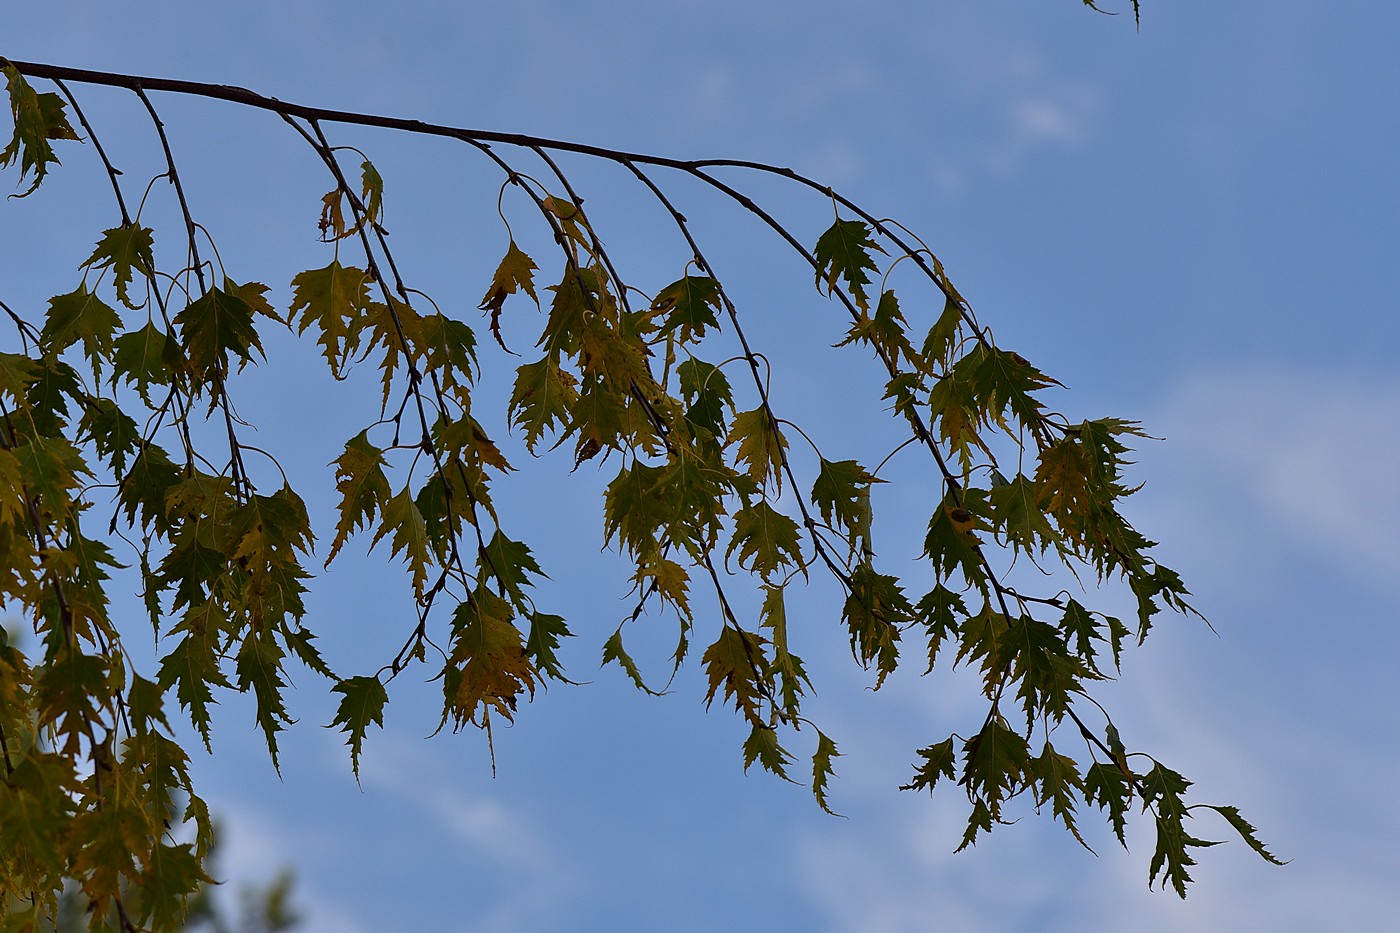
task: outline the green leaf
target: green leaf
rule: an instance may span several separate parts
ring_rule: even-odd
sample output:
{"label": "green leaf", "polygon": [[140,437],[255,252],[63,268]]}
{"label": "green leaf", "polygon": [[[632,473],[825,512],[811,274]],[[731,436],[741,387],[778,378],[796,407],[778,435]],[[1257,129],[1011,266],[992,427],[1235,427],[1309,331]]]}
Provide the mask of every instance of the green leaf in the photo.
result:
{"label": "green leaf", "polygon": [[211,687],[228,687],[229,683],[220,668],[219,657],[215,650],[213,638],[188,634],[162,660],[157,680],[163,691],[175,686],[177,699],[182,709],[188,710],[193,725],[199,733],[207,751],[212,751],[210,736],[211,719],[209,707],[215,704]]}
{"label": "green leaf", "polygon": [[867,671],[873,662],[877,670],[875,689],[879,689],[887,676],[897,668],[900,627],[915,617],[914,609],[909,603],[896,577],[877,573],[867,559],[857,565],[849,579],[849,593],[843,608],[843,618],[850,633],[852,654]]}
{"label": "green leaf", "polygon": [[119,314],[81,284],[74,292],[51,298],[41,338],[47,352],[58,355],[74,343],[82,342],[84,355],[90,360],[95,372],[100,362],[108,358],[113,347],[114,337],[122,322]]}
{"label": "green leaf", "polygon": [[664,316],[664,322],[660,328],[661,335],[677,332],[682,343],[689,343],[703,336],[707,328],[719,328],[717,314],[722,308],[719,285],[715,279],[707,276],[685,276],[658,292],[648,311],[654,315]]}
{"label": "green leaf", "polygon": [[214,288],[188,306],[175,317],[174,322],[180,329],[182,345],[193,369],[206,378],[222,377],[228,373],[230,352],[240,360],[240,368],[252,360],[253,351],[263,355],[261,343],[253,323],[253,309],[243,300],[218,288]]}
{"label": "green leaf", "polygon": [[739,567],[759,574],[766,582],[776,570],[785,567],[803,567],[798,524],[789,517],[771,508],[765,500],[760,500],[741,509],[734,514],[735,528],[734,535],[726,552],[726,561],[737,548]]}
{"label": "green leaf", "polygon": [[640,560],[659,553],[660,546],[657,540],[657,530],[666,520],[662,510],[662,504],[655,491],[664,472],[663,468],[636,462],[630,467],[622,468],[606,489],[604,500],[604,545],[610,545],[616,536],[624,547]]}
{"label": "green leaf", "polygon": [[636,688],[652,696],[662,695],[646,685],[635,662],[623,647],[620,626],[605,643],[603,650],[601,664],[605,665],[611,662],[616,663],[623,669]]}
{"label": "green leaf", "polygon": [[140,429],[136,422],[128,416],[110,399],[94,397],[89,400],[79,424],[80,436],[92,441],[99,456],[111,463],[115,474],[121,477],[125,472],[127,458],[136,454],[141,444]]}
{"label": "green leaf", "polygon": [[957,348],[957,338],[962,325],[962,315],[960,305],[950,296],[945,299],[944,309],[929,331],[921,349],[923,364],[920,370],[928,374],[933,374],[941,370],[945,371],[951,367],[953,353]]}
{"label": "green leaf", "polygon": [[444,392],[455,399],[465,408],[469,408],[471,401],[470,389],[476,366],[476,338],[471,328],[464,323],[439,313],[424,316],[421,320],[419,345]]}
{"label": "green leaf", "polygon": [[961,629],[960,619],[966,619],[970,614],[961,596],[940,584],[922,597],[915,607],[916,616],[927,629],[929,642],[928,663],[925,674],[933,670],[941,646],[948,639],[957,637]]}
{"label": "green leaf", "polygon": [[163,534],[171,528],[166,509],[167,495],[181,480],[180,470],[170,461],[167,453],[157,445],[148,443],[142,445],[129,473],[120,480],[118,497],[128,522],[136,523],[138,519],[142,529],[153,528]]}
{"label": "green leaf", "polygon": [[225,276],[223,280],[223,290],[247,304],[257,315],[261,315],[283,324],[287,323],[277,312],[266,297],[269,287],[263,283],[251,282],[240,284]]}
{"label": "green leaf", "polygon": [[996,423],[1014,437],[1018,436],[1020,427],[1007,423],[1005,416],[1008,408],[1020,425],[1039,430],[1044,405],[1033,396],[1040,389],[1060,383],[1048,377],[1018,354],[979,342],[954,366],[954,378],[966,384],[974,400],[973,407],[979,412],[984,423]]}
{"label": "green leaf", "polygon": [[333,464],[336,468],[336,487],[342,496],[338,509],[340,519],[336,527],[336,534],[325,564],[329,565],[349,537],[373,521],[376,512],[381,513],[392,496],[389,483],[383,471],[385,463],[383,451],[369,443],[366,429],[347,442],[344,452]]}
{"label": "green leaf", "polygon": [[822,810],[831,815],[838,815],[830,808],[827,796],[827,791],[830,778],[834,775],[833,759],[840,755],[835,743],[818,729],[818,744],[812,760],[813,770],[813,779],[812,788],[814,796]]}
{"label": "green leaf", "polygon": [[358,781],[358,766],[364,738],[371,723],[383,727],[383,711],[388,699],[387,690],[376,676],[355,676],[341,681],[331,690],[343,695],[330,727],[340,726],[342,731],[348,733],[346,744],[350,746],[352,757],[352,769]]}
{"label": "green leaf", "polygon": [[[925,539],[923,556],[929,559],[940,581],[948,581],[955,571],[959,571],[968,584],[983,587],[987,579],[976,535],[970,530],[975,527],[975,518],[968,510],[957,504],[949,494],[932,514]],[[967,530],[960,527],[960,520]]]}
{"label": "green leaf", "polygon": [[961,841],[954,853],[960,852],[974,844],[979,832],[991,832],[995,817],[991,808],[981,799],[976,799]]}
{"label": "green leaf", "polygon": [[[966,742],[963,749],[964,767],[959,783],[966,788],[970,798],[980,804],[985,804],[992,819],[999,819],[1002,803],[1017,793],[1022,786],[1030,761],[1026,739],[1008,726],[1002,718],[994,715],[989,718],[981,731]],[[972,842],[970,838],[964,840],[964,847]]]}
{"label": "green leaf", "polygon": [[924,761],[916,766],[915,775],[909,784],[901,786],[900,790],[928,790],[931,794],[938,781],[945,778],[952,781],[955,777],[956,761],[956,752],[954,748],[954,736],[942,742],[920,749],[917,753]]}
{"label": "green leaf", "polygon": [[1081,835],[1075,822],[1076,797],[1084,794],[1084,785],[1077,769],[1077,762],[1067,756],[1057,753],[1048,740],[1044,745],[1041,756],[1031,761],[1029,771],[1034,786],[1037,805],[1042,807],[1048,802],[1051,806],[1053,815],[1060,820],[1082,846],[1092,851]]}
{"label": "green leaf", "polygon": [[1084,775],[1084,792],[1086,801],[1096,804],[1100,809],[1108,812],[1111,825],[1120,843],[1126,849],[1126,816],[1132,795],[1132,790],[1128,778],[1116,764],[1095,762]]}
{"label": "green leaf", "polygon": [[787,781],[792,780],[786,772],[786,766],[793,761],[792,756],[779,744],[776,731],[766,725],[755,723],[748,738],[743,745],[745,772],[756,759],[764,769]]}
{"label": "green leaf", "polygon": [[591,304],[597,304],[592,291],[586,291],[579,274],[571,264],[566,270],[559,285],[547,287],[554,293],[545,328],[537,345],[557,360],[560,353],[572,355],[578,351],[580,336]]}
{"label": "green leaf", "polygon": [[778,678],[778,692],[784,712],[791,717],[797,717],[801,696],[811,685],[801,658],[790,652],[789,647],[786,611],[783,586],[763,584],[764,597],[760,612],[762,628],[768,631],[773,650],[772,670]]}
{"label": "green leaf", "polygon": [[812,489],[811,499],[828,525],[839,529],[844,528],[849,536],[853,550],[858,546],[866,548],[870,547],[871,514],[869,491],[873,483],[884,482],[869,474],[856,460],[830,461],[820,457],[820,468]]}
{"label": "green leaf", "polygon": [[1198,805],[1214,810],[1223,816],[1240,835],[1245,842],[1259,855],[1272,864],[1281,866],[1289,863],[1279,859],[1268,851],[1258,837],[1256,828],[1243,818],[1236,806]]}
{"label": "green leaf", "polygon": [[[1066,604],[1060,625],[1067,638],[1073,638],[1076,653],[1095,674],[1104,674],[1096,662],[1097,652],[1094,646],[1095,641],[1107,643],[1111,647],[1115,669],[1119,668],[1119,663],[1123,639],[1129,634],[1127,628],[1118,619],[1104,616],[1104,624],[1099,623],[1091,612],[1071,598]],[[1106,637],[1102,632],[1105,623],[1110,631]]]}
{"label": "green leaf", "polygon": [[1039,501],[1039,494],[1034,481],[1019,472],[1014,480],[994,486],[988,496],[993,512],[993,530],[1004,537],[1013,549],[1031,553],[1043,553],[1048,547],[1059,544],[1060,536],[1042,510]]}
{"label": "green leaf", "polygon": [[134,387],[144,402],[151,403],[150,388],[168,385],[172,377],[171,360],[178,361],[180,352],[177,343],[149,320],[145,327],[122,335],[115,339],[112,360],[111,384],[115,386],[119,380]]}
{"label": "green leaf", "polygon": [[872,283],[868,272],[879,271],[870,253],[885,251],[871,237],[871,229],[862,221],[838,219],[817,241],[815,255],[817,262],[816,281],[819,288],[824,284],[828,293],[838,288],[842,279],[860,311],[869,311],[869,297],[864,288]]}
{"label": "green leaf", "polygon": [[371,550],[383,538],[392,533],[391,545],[392,555],[396,557],[401,554],[408,565],[415,596],[421,596],[426,585],[431,556],[426,523],[422,514],[406,486],[396,495],[382,504],[381,522],[371,543]]}
{"label": "green leaf", "polygon": [[525,645],[525,653],[533,666],[555,680],[566,680],[563,674],[563,667],[557,655],[561,639],[572,635],[563,617],[536,611],[530,613],[530,629]]}
{"label": "green leaf", "polygon": [[69,491],[79,486],[78,477],[91,474],[78,450],[68,439],[36,435],[12,451],[18,462],[20,476],[31,497],[37,497],[45,510],[60,516],[70,500]]}
{"label": "green leaf", "polygon": [[1020,615],[1009,620],[1007,626],[998,639],[995,661],[988,669],[989,677],[999,681],[1004,671],[1017,686],[1016,696],[1021,699],[1027,716],[1028,729],[1036,720],[1046,716],[1057,725],[1068,712],[1072,695],[1083,693],[1081,678],[1093,675],[1078,660],[1070,655],[1067,645],[1056,627],[1027,615]]}
{"label": "green leaf", "polygon": [[480,556],[480,578],[483,584],[492,579],[498,580],[502,596],[508,599],[520,609],[526,610],[530,602],[524,589],[533,586],[529,576],[547,577],[540,568],[527,545],[510,539],[498,528]]}
{"label": "green leaf", "polygon": [[71,366],[51,354],[35,361],[33,376],[27,386],[27,394],[23,404],[28,408],[29,417],[38,433],[57,435],[65,432],[69,410],[69,402],[73,401],[82,406],[88,396],[77,373]]}
{"label": "green leaf", "polygon": [[256,720],[263,732],[274,767],[280,772],[277,734],[293,721],[286,709],[283,694],[286,682],[283,678],[282,661],[286,653],[268,631],[252,631],[244,639],[235,659],[236,685],[240,692],[252,692],[256,702]]}
{"label": "green leaf", "polygon": [[141,306],[130,300],[129,288],[134,276],[144,279],[154,274],[155,264],[153,254],[153,230],[133,223],[126,223],[120,226],[105,230],[93,253],[82,265],[99,269],[111,269],[114,275],[114,285],[118,298],[123,305],[134,310]]}
{"label": "green leaf", "polygon": [[717,439],[726,436],[725,409],[735,410],[731,386],[722,371],[717,367],[693,357],[680,362],[676,370],[679,380],[682,398],[689,403],[684,417],[690,424],[703,428]]}
{"label": "green leaf", "polygon": [[301,628],[290,630],[285,630],[284,635],[287,645],[298,658],[311,670],[329,679],[339,680],[325,662],[320,652],[313,644],[317,637],[310,629]]}
{"label": "green leaf", "polygon": [[28,388],[37,377],[37,362],[24,355],[0,352],[0,391],[8,394],[13,403],[19,404],[27,400]]}
{"label": "green leaf", "polygon": [[952,371],[935,382],[927,397],[928,412],[936,419],[939,439],[946,443],[959,462],[965,475],[969,472],[979,452],[994,463],[991,452],[980,435],[980,429],[988,418],[982,407],[983,401],[979,399],[959,368],[955,366]]}

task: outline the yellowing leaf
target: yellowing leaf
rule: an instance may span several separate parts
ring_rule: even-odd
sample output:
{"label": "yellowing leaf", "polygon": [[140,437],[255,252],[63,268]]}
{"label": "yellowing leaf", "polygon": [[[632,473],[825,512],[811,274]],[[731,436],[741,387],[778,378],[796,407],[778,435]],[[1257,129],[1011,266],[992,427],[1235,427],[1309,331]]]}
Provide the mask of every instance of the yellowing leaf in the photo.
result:
{"label": "yellowing leaf", "polygon": [[7,62],[0,69],[6,77],[14,125],[14,132],[11,140],[0,154],[0,167],[6,167],[19,162],[21,181],[33,171],[34,181],[21,197],[25,197],[37,188],[47,173],[49,164],[59,162],[49,141],[56,139],[79,139],[64,115],[65,102],[56,94],[35,92],[15,67]]}
{"label": "yellowing leaf", "polygon": [[745,472],[761,485],[772,478],[780,489],[781,483],[781,468],[787,443],[774,420],[765,407],[736,414],[725,446],[738,443],[736,461],[744,465]]}
{"label": "yellowing leaf", "polygon": [[718,328],[717,314],[722,308],[718,282],[709,276],[685,276],[658,292],[649,309],[649,313],[663,318],[664,322],[659,329],[660,334],[675,332],[684,344],[703,336],[707,328]]}
{"label": "yellowing leaf", "polygon": [[501,348],[508,350],[501,335],[499,321],[505,299],[510,295],[522,290],[539,306],[539,300],[535,289],[533,275],[538,268],[532,259],[520,249],[512,238],[505,255],[495,273],[491,284],[479,305],[480,309],[489,312],[491,330]]}
{"label": "yellowing leaf", "polygon": [[366,159],[362,163],[361,169],[362,177],[362,199],[364,206],[364,223],[374,225],[379,222],[382,211],[383,194],[384,182],[380,174],[370,161]]}
{"label": "yellowing leaf", "polygon": [[708,647],[702,656],[702,663],[706,669],[709,685],[705,699],[707,709],[723,685],[725,700],[732,703],[754,725],[765,724],[760,715],[759,703],[769,695],[769,666],[762,647],[766,642],[761,636],[726,625],[717,641]]}
{"label": "yellowing leaf", "polygon": [[837,347],[863,342],[875,349],[881,358],[896,363],[903,359],[911,362],[917,368],[922,366],[923,357],[915,352],[906,333],[907,323],[900,309],[895,292],[886,290],[881,296],[873,316],[863,312]]}
{"label": "yellowing leaf", "polygon": [[453,617],[453,644],[443,675],[445,700],[444,721],[451,716],[455,729],[467,723],[485,727],[492,711],[511,721],[522,693],[533,697],[537,675],[525,651],[521,633],[511,621],[511,611],[507,602],[479,587],[467,601],[460,604]]}
{"label": "yellowing leaf", "polygon": [[509,406],[513,426],[523,430],[527,449],[533,453],[536,445],[547,432],[568,423],[571,408],[578,394],[573,376],[560,368],[552,357],[546,356],[538,361],[518,367],[516,380]]}
{"label": "yellowing leaf", "polygon": [[369,303],[369,275],[359,268],[341,266],[337,260],[325,267],[300,273],[291,281],[294,293],[288,316],[290,323],[296,323],[299,314],[298,333],[304,333],[314,322],[320,331],[317,340],[336,378],[342,378],[346,364],[358,345],[358,332]]}
{"label": "yellowing leaf", "polygon": [[326,563],[327,567],[349,537],[372,521],[376,511],[381,513],[391,496],[388,480],[383,471],[384,463],[383,452],[369,443],[366,430],[347,442],[344,452],[334,463],[336,467],[336,487],[342,496],[338,509],[340,518]]}
{"label": "yellowing leaf", "polygon": [[646,685],[635,662],[624,648],[621,636],[620,626],[604,644],[601,663],[605,665],[611,662],[619,665],[633,683],[635,687],[650,695],[657,696],[662,695]]}

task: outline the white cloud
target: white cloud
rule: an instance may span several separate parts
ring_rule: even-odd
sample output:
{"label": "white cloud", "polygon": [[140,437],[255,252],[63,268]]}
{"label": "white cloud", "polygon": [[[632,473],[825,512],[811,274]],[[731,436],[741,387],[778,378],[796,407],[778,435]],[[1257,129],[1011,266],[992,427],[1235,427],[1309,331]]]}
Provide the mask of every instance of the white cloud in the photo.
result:
{"label": "white cloud", "polygon": [[1236,519],[1211,522],[1213,533],[1258,536],[1237,519],[1256,522],[1323,562],[1352,571],[1361,582],[1390,584],[1400,568],[1400,379],[1379,377],[1341,376],[1272,369],[1248,369],[1227,373],[1200,374],[1186,382],[1174,394],[1152,426],[1166,434],[1170,443],[1148,455],[1166,460],[1182,480],[1200,491],[1197,503],[1227,510]]}
{"label": "white cloud", "polygon": [[[295,872],[294,855],[299,846],[286,832],[269,823],[261,810],[224,802],[220,807],[219,838],[216,876],[225,883],[215,893],[231,911],[236,907],[239,890],[248,885],[264,885],[273,880],[279,871],[289,866]],[[293,888],[292,904],[304,921],[300,929],[307,933],[368,933],[368,929],[344,911],[334,899],[328,897],[299,873]]]}
{"label": "white cloud", "polygon": [[1027,98],[1014,102],[1012,109],[1012,122],[1019,136],[1029,141],[1075,141],[1084,134],[1084,114],[1072,112],[1066,102],[1045,98]]}
{"label": "white cloud", "polygon": [[1070,148],[1082,144],[1090,134],[1093,116],[1097,108],[1098,97],[1090,88],[1079,83],[1042,77],[1029,83],[1034,87],[1015,86],[1003,90],[1005,119],[999,138],[989,143],[983,157],[984,164],[995,173],[1013,173],[1033,152],[1047,148]]}
{"label": "white cloud", "polygon": [[474,902],[458,929],[503,932],[556,928],[565,906],[584,885],[578,870],[564,860],[562,847],[527,817],[489,794],[469,793],[448,773],[441,748],[424,741],[386,733],[378,737],[373,755],[366,755],[361,764],[361,778],[367,793],[387,792],[396,798],[393,805],[417,810],[469,851],[470,860],[492,867],[493,877],[498,877],[490,902]]}

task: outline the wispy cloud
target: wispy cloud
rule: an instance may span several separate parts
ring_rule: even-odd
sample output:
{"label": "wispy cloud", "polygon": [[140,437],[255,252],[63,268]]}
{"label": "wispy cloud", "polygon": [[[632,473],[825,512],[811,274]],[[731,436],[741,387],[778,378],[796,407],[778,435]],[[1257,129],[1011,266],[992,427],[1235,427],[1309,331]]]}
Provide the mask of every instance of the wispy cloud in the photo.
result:
{"label": "wispy cloud", "polygon": [[[270,822],[259,809],[224,802],[220,811],[220,842],[217,855],[219,879],[229,882],[215,892],[231,909],[237,902],[238,891],[246,885],[268,884],[282,868],[294,868],[292,854],[298,850],[298,840],[291,838],[285,830]],[[344,910],[339,903],[302,875],[298,875],[293,892],[292,903],[303,921],[301,929],[308,933],[368,933],[369,929]]]}
{"label": "wispy cloud", "polygon": [[475,901],[458,929],[507,933],[556,927],[565,904],[583,885],[582,879],[555,840],[528,817],[491,795],[469,792],[446,771],[444,759],[425,741],[387,734],[379,737],[379,747],[361,763],[361,776],[368,793],[388,792],[394,799],[391,805],[414,809],[448,834],[463,850],[464,864],[488,865],[497,880],[489,902]]}
{"label": "wispy cloud", "polygon": [[[1378,376],[1345,376],[1278,369],[1252,368],[1224,373],[1199,374],[1179,387],[1152,426],[1168,435],[1170,443],[1153,455],[1198,490],[1213,507],[1228,508],[1238,519],[1282,536],[1323,563],[1348,569],[1357,581],[1390,585],[1400,570],[1400,400],[1400,379]],[[1218,521],[1211,525],[1214,535],[1229,534],[1232,526],[1252,540],[1256,531],[1240,521]]]}
{"label": "wispy cloud", "polygon": [[958,195],[981,177],[1014,175],[1030,159],[1047,150],[1067,150],[1082,146],[1092,137],[1102,95],[1094,86],[1053,72],[1040,55],[1023,47],[958,60],[955,71],[966,104],[963,109],[940,118],[950,134],[930,168],[933,180],[946,194]]}

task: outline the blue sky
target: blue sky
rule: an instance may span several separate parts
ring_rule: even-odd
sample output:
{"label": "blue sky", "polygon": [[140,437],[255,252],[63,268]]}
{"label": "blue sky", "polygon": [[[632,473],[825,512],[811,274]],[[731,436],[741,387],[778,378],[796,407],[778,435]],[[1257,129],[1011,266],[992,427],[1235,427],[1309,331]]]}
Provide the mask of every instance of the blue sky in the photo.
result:
{"label": "blue sky", "polygon": [[[741,769],[737,718],[702,708],[702,675],[692,667],[661,700],[636,694],[615,668],[595,670],[600,643],[625,612],[623,575],[600,549],[597,492],[610,474],[585,470],[561,481],[561,458],[528,465],[502,493],[554,581],[541,600],[577,622],[566,665],[585,687],[554,687],[496,735],[497,779],[478,734],[421,738],[436,726],[436,686],[398,679],[384,733],[371,736],[357,788],[320,682],[301,672],[279,781],[239,696],[222,702],[213,756],[195,755],[199,780],[228,827],[223,867],[238,883],[292,864],[311,931],[446,930],[1118,930],[1295,930],[1384,928],[1398,912],[1400,808],[1384,787],[1399,767],[1394,582],[1400,575],[1400,306],[1392,269],[1399,240],[1400,10],[1384,4],[1145,2],[1142,29],[1062,0],[667,5],[652,3],[146,3],[136,7],[58,1],[6,11],[0,53],[18,59],[240,85],[288,100],[691,157],[745,157],[796,167],[923,235],[998,339],[1071,387],[1058,401],[1071,417],[1132,416],[1163,441],[1142,449],[1132,517],[1185,579],[1219,634],[1189,620],[1164,620],[1107,693],[1126,736],[1197,781],[1198,800],[1239,805],[1289,867],[1269,867],[1236,842],[1205,852],[1188,900],[1145,889],[1151,839],[1137,833],[1127,854],[1085,813],[1098,859],[1033,814],[953,857],[961,830],[958,800],[900,793],[915,747],[944,737],[979,706],[963,676],[897,677],[877,694],[851,662],[826,590],[800,603],[819,695],[810,710],[842,747],[830,819],[801,790]],[[312,236],[323,181],[279,120],[217,104],[157,97],[200,214],[234,274],[284,288],[293,273],[327,261]],[[717,241],[717,265],[762,344],[789,362],[775,370],[775,401],[848,457],[879,448],[878,389],[856,355],[817,354],[841,335],[840,315],[751,220],[679,183],[688,214]],[[470,320],[504,244],[490,166],[445,143],[345,130],[384,171],[393,239],[416,285]],[[76,267],[115,215],[92,153],[70,148],[40,195],[0,204],[0,299],[32,310],[76,282]],[[303,486],[329,482],[326,464],[364,421],[303,349],[275,340],[265,370],[248,378],[241,408]],[[400,573],[373,569],[378,556],[335,565],[317,590],[314,621],[337,671],[372,671],[401,641],[411,607]],[[602,235],[639,282],[670,282],[682,253],[653,234],[660,221],[616,172],[572,160]],[[149,134],[125,93],[74,89],[131,179],[153,175]],[[814,240],[830,207],[757,183]],[[892,554],[918,550],[896,495],[878,532]],[[661,674],[663,628],[636,637]]]}

